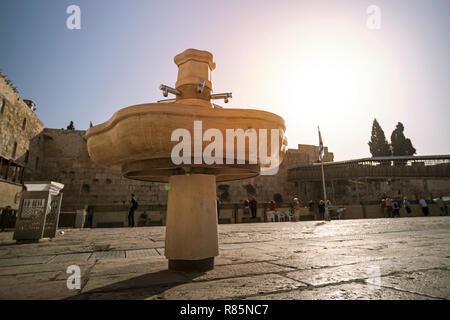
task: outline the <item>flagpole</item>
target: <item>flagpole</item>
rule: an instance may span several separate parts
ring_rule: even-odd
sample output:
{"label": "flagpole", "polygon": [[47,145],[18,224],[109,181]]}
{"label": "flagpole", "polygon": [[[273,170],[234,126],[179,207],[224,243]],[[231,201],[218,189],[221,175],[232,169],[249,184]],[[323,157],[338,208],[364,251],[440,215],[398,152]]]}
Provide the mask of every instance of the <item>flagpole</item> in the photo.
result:
{"label": "flagpole", "polygon": [[[322,178],[323,190],[325,205],[325,220],[329,220],[329,210],[327,200],[326,188],[324,172],[323,159],[323,155],[320,160],[321,164],[321,168]],[[320,129],[318,125],[319,141],[319,151],[320,149],[320,142],[322,142],[322,148],[324,148],[323,146],[323,142],[321,138]],[[320,151],[319,152],[320,154]]]}

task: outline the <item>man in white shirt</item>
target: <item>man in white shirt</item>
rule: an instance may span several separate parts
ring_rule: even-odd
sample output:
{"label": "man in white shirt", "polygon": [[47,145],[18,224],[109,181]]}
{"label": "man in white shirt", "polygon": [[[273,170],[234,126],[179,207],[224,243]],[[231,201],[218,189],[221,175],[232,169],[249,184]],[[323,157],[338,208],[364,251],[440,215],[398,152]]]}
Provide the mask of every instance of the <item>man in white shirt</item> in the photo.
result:
{"label": "man in white shirt", "polygon": [[434,199],[434,201],[439,208],[441,212],[440,216],[447,215],[447,210],[446,205],[441,197]]}
{"label": "man in white shirt", "polygon": [[423,216],[428,216],[429,214],[428,206],[424,198],[421,198],[419,201],[420,206],[421,204],[423,214],[425,215]]}

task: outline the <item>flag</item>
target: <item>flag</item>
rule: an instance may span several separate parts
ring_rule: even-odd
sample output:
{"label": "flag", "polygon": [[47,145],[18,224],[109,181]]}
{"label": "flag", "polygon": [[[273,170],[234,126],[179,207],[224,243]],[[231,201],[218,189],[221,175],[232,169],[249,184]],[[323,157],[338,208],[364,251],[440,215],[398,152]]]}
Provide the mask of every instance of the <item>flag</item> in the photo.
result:
{"label": "flag", "polygon": [[324,150],[323,143],[319,127],[318,126],[319,140],[319,160],[322,161],[324,154]]}

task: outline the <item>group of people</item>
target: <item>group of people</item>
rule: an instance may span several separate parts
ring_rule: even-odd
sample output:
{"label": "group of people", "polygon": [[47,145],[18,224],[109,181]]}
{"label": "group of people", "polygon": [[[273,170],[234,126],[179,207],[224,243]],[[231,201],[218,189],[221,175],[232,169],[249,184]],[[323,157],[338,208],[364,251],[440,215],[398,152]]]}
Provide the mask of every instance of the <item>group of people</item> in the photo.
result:
{"label": "group of people", "polygon": [[293,201],[292,205],[291,210],[287,211],[288,212],[277,211],[275,201],[271,200],[268,204],[268,210],[266,211],[267,221],[275,222],[276,221],[275,216],[277,219],[277,221],[294,221],[296,220],[295,216],[295,212],[299,209],[299,202],[297,198],[294,198]]}
{"label": "group of people", "polygon": [[[403,206],[405,210],[408,217],[412,212],[411,203],[405,196],[403,201],[393,199],[389,197],[381,200],[380,206],[383,212],[390,218],[400,217],[400,211]],[[295,212],[300,209],[300,204],[299,200],[296,196],[292,202],[291,210],[287,213],[277,212],[275,201],[270,200],[268,204],[267,217],[269,221],[275,221],[275,216],[277,216],[279,221],[290,221],[295,220]],[[251,198],[251,200],[248,199],[244,200],[244,215],[248,215],[251,213],[252,218],[256,218],[257,214],[257,202],[255,198]],[[128,227],[134,227],[134,214],[138,207],[138,202],[136,199],[135,194],[132,193],[130,197],[130,202],[128,218]],[[326,209],[332,206],[330,200],[325,201],[320,200],[318,204],[318,208],[320,219],[322,220],[326,219],[325,215]],[[448,215],[447,207],[441,196],[438,198],[434,199],[434,201],[441,211],[440,215]],[[419,201],[424,217],[430,215],[427,201],[423,197]],[[314,212],[314,203],[311,199],[308,203],[309,212]],[[217,213],[219,218],[220,206],[220,201],[217,197]],[[0,226],[4,227],[5,214],[2,214]],[[339,218],[345,209],[340,207],[337,211]]]}
{"label": "group of people", "polygon": [[[330,207],[331,206],[331,202],[332,201],[328,200],[325,202],[322,200],[320,200],[318,204],[318,208],[319,214],[321,220],[324,220],[325,218],[326,207]],[[309,202],[313,204],[312,200]]]}
{"label": "group of people", "polygon": [[[275,221],[275,216],[279,217],[278,218],[278,221],[283,221],[290,220],[290,217],[285,216],[285,214],[276,210],[276,206],[275,201],[271,200],[268,202],[267,213],[266,211],[267,217],[267,219],[271,221]],[[248,215],[251,213],[252,218],[256,218],[257,214],[257,202],[255,198],[250,199],[252,200],[245,199],[243,204],[244,206],[244,215]]]}
{"label": "group of people", "polygon": [[[403,206],[405,210],[408,217],[412,213],[412,209],[410,201],[405,196],[403,201],[397,200],[390,198],[382,199],[380,205],[382,210],[387,212],[387,217],[390,218],[400,217],[400,211]],[[448,215],[447,208],[445,203],[441,197],[437,198],[434,201],[441,211],[440,215]],[[424,216],[429,216],[429,209],[427,201],[423,197],[418,201]]]}
{"label": "group of people", "polygon": [[[387,198],[381,200],[380,206],[384,214],[385,210],[387,213],[387,217],[390,218],[400,217],[400,210],[402,206],[402,202],[399,200],[395,200],[391,198]],[[403,204],[407,214],[410,214],[412,211],[410,203],[405,197],[403,201]]]}
{"label": "group of people", "polygon": [[[275,200],[270,200],[267,204],[267,208],[266,215],[268,221],[275,221],[275,216],[277,219],[277,221],[290,221],[295,220],[295,210],[298,210],[300,207],[298,199],[294,197],[292,207],[289,212],[282,212],[277,210]],[[257,214],[257,202],[255,198],[251,198],[251,200],[247,199],[243,201],[243,205],[244,215],[248,215],[251,213],[251,218],[256,218]],[[218,199],[217,205],[219,209],[220,203]]]}

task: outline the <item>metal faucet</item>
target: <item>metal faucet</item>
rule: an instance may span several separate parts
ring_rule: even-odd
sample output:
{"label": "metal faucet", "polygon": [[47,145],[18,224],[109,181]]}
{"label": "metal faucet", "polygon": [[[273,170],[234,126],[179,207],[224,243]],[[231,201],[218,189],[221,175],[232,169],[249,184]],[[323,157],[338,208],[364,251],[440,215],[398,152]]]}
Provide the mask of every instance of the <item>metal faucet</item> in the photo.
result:
{"label": "metal faucet", "polygon": [[211,95],[211,99],[224,99],[224,102],[227,103],[229,102],[229,98],[232,98],[232,93],[218,93],[220,94],[215,94]]}
{"label": "metal faucet", "polygon": [[163,93],[164,97],[167,97],[169,92],[170,93],[176,95],[181,95],[181,92],[178,90],[174,88],[161,84],[159,87],[160,90],[164,92]]}

